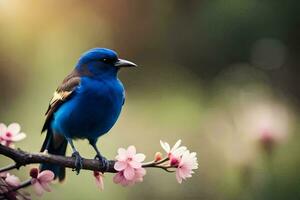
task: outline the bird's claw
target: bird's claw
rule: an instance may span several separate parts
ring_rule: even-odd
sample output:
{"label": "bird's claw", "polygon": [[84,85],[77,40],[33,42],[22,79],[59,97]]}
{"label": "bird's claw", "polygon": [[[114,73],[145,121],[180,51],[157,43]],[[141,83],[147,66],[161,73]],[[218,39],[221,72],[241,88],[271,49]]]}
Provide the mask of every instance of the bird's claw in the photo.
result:
{"label": "bird's claw", "polygon": [[83,164],[82,162],[82,158],[79,153],[79,152],[76,151],[72,153],[72,157],[76,158],[75,159],[75,169],[74,167],[73,171],[76,171],[77,176],[79,174],[81,169],[82,169]]}
{"label": "bird's claw", "polygon": [[98,160],[102,163],[100,164],[104,167],[101,167],[105,170],[103,172],[107,171],[108,169],[109,164],[108,160],[104,157],[100,155],[96,155],[94,159]]}

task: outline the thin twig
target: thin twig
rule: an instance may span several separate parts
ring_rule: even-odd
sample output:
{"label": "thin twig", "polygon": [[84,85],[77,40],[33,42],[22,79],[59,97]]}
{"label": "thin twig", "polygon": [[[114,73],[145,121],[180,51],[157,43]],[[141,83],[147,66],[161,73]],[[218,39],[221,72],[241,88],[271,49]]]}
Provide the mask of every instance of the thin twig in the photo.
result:
{"label": "thin twig", "polygon": [[14,191],[16,191],[23,188],[27,187],[31,185],[31,181],[32,179],[31,178],[21,183],[20,185],[9,190],[9,192]]}
{"label": "thin twig", "polygon": [[147,166],[143,168],[150,168],[148,167],[155,168],[159,168],[165,170],[166,172],[170,172],[171,173],[176,172],[168,169],[170,168],[174,168],[175,167],[168,166],[154,165],[152,166]]}
{"label": "thin twig", "polygon": [[145,163],[142,164],[142,167],[151,167],[152,166],[161,164],[169,160],[169,158],[167,157],[163,159],[158,161],[153,161]]}
{"label": "thin twig", "polygon": [[5,167],[1,168],[0,169],[0,173],[3,172],[8,171],[13,169],[17,169],[18,167],[18,165],[16,164],[12,164]]}

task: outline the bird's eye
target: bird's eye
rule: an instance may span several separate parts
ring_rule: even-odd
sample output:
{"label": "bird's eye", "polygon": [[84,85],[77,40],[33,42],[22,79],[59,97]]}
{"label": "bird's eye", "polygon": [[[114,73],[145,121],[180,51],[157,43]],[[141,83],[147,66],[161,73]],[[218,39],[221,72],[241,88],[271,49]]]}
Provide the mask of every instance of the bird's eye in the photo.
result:
{"label": "bird's eye", "polygon": [[108,63],[106,64],[111,63],[111,59],[104,58],[103,60],[102,58],[102,62],[106,63]]}

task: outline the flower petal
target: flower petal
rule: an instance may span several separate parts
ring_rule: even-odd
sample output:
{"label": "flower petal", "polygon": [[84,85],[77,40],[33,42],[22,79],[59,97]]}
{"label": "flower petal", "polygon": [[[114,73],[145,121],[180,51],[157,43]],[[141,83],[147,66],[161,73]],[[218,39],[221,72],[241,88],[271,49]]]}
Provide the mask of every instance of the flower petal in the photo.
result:
{"label": "flower petal", "polygon": [[12,141],[16,142],[24,139],[25,137],[26,139],[26,134],[24,133],[21,133],[17,134],[12,137]]}
{"label": "flower petal", "polygon": [[14,135],[20,132],[21,128],[19,124],[17,123],[13,123],[9,125],[7,129],[7,131],[13,134]]}
{"label": "flower petal", "polygon": [[127,150],[127,155],[128,157],[132,157],[136,154],[136,150],[135,146],[132,145],[128,147]]}
{"label": "flower petal", "polygon": [[36,194],[39,196],[42,196],[44,192],[44,190],[40,183],[38,182],[40,181],[37,181],[32,184],[32,185]]}
{"label": "flower petal", "polygon": [[168,153],[170,152],[170,148],[169,144],[160,140],[161,147]]}
{"label": "flower petal", "polygon": [[51,189],[48,182],[40,182],[41,185],[44,190],[48,192],[51,192]]}
{"label": "flower petal", "polygon": [[193,152],[189,155],[192,157],[196,157],[197,153],[195,152]]}
{"label": "flower petal", "polygon": [[183,168],[177,168],[179,169],[175,172],[178,173],[179,177],[183,178],[186,177],[187,173],[188,175],[188,170],[187,172],[186,168],[182,167]]}
{"label": "flower petal", "polygon": [[102,173],[98,173],[100,174],[97,176],[95,176],[95,180],[97,187],[101,190],[105,189],[104,188],[103,175]]}
{"label": "flower petal", "polygon": [[134,160],[133,160],[129,162],[129,164],[131,167],[136,169],[141,168],[142,164],[141,163]]}
{"label": "flower petal", "polygon": [[136,169],[136,177],[142,177],[146,175],[146,170],[143,168],[138,168],[140,169]]}
{"label": "flower petal", "polygon": [[10,175],[8,172],[7,175],[5,179],[5,182],[9,185],[15,187],[20,185],[21,184],[20,180],[17,176],[13,175]]}
{"label": "flower petal", "polygon": [[118,171],[122,171],[123,170],[127,167],[127,163],[123,161],[117,161],[114,166],[114,169]]}
{"label": "flower petal", "polygon": [[176,157],[178,157],[182,156],[187,149],[185,146],[182,146],[172,151],[172,155]]}
{"label": "flower petal", "polygon": [[123,178],[120,183],[121,185],[125,187],[125,186],[129,186],[134,184],[134,182],[130,180],[128,180],[125,178]]}
{"label": "flower petal", "polygon": [[119,184],[122,180],[123,177],[124,179],[123,174],[123,172],[118,172],[113,178],[113,182],[117,184]]}
{"label": "flower petal", "polygon": [[6,133],[7,129],[6,125],[2,123],[0,123],[0,137],[1,135]]}
{"label": "flower petal", "polygon": [[144,154],[140,153],[136,154],[133,158],[134,161],[139,162],[143,162],[145,160],[146,156]]}
{"label": "flower petal", "polygon": [[182,179],[179,174],[178,170],[176,170],[176,178],[179,184],[180,183],[181,184],[182,183]]}
{"label": "flower petal", "polygon": [[178,140],[172,148],[171,151],[173,151],[179,147],[181,143],[181,140]]}
{"label": "flower petal", "polygon": [[124,171],[124,177],[128,180],[132,180],[134,178],[135,174],[135,172],[133,168],[131,167],[127,167]]}
{"label": "flower petal", "polygon": [[54,174],[53,172],[49,170],[44,170],[46,171],[41,171],[43,172],[39,173],[37,179],[41,182],[51,182],[54,178]]}
{"label": "flower petal", "polygon": [[117,160],[122,161],[127,159],[127,153],[126,149],[122,148],[119,148],[118,151],[118,155],[116,157]]}

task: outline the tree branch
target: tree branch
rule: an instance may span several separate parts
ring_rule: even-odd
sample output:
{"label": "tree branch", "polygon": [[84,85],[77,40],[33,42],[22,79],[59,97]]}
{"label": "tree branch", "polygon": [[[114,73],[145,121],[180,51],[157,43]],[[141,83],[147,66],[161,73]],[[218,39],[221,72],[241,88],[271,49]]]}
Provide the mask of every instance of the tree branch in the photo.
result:
{"label": "tree branch", "polygon": [[[46,154],[42,153],[30,153],[23,151],[19,149],[18,150],[7,147],[0,144],[0,154],[10,158],[15,161],[15,164],[0,169],[0,172],[21,167],[30,164],[45,163],[50,164],[54,164],[73,169],[75,168],[75,158],[71,157],[67,157],[55,155]],[[105,172],[114,173],[118,172],[114,169],[114,165],[115,161],[113,160],[109,160],[107,169],[105,169],[105,168],[100,161],[93,159],[83,159],[83,164],[82,169],[94,171],[98,171]]]}
{"label": "tree branch", "polygon": [[[22,166],[33,164],[42,164],[40,163],[49,164],[53,164],[65,167],[75,169],[75,158],[49,154],[41,153],[31,153],[18,149],[13,149],[0,144],[0,154],[12,159],[15,163],[2,168],[0,168],[0,172],[8,171],[14,169],[18,169]],[[111,173],[115,173],[119,172],[114,169],[115,160],[108,160],[108,167],[103,166],[101,162],[95,159],[83,159],[83,164],[82,169],[94,171],[98,171],[107,173],[107,172]],[[167,166],[159,165],[169,160],[167,157],[159,161],[152,161],[147,163],[143,163],[141,167],[148,168],[160,168],[168,172],[175,172],[169,169],[173,166]]]}

